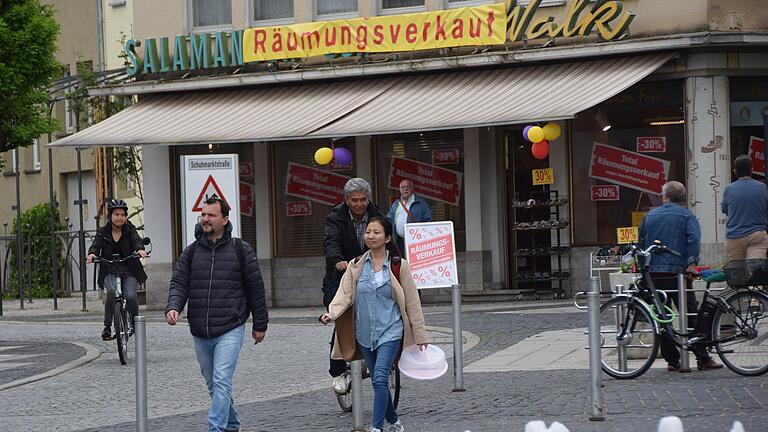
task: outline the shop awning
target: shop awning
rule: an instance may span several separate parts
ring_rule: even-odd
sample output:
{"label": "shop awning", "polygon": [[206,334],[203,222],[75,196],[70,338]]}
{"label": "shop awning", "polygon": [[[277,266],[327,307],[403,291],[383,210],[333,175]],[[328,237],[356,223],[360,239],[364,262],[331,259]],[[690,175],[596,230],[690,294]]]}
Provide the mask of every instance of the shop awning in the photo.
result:
{"label": "shop awning", "polygon": [[50,145],[84,147],[165,144],[173,145],[245,142],[363,135],[513,124],[569,118],[619,93],[649,75],[671,58],[672,54],[648,55],[577,62],[401,76],[285,86],[245,88],[221,91],[153,95],[108,119]]}

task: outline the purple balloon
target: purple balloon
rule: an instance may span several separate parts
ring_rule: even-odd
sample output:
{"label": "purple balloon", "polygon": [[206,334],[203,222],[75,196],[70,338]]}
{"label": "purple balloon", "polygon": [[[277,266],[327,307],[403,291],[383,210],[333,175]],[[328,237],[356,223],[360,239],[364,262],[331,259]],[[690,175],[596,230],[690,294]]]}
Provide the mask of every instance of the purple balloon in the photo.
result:
{"label": "purple balloon", "polygon": [[523,130],[522,134],[525,140],[530,142],[530,140],[528,136],[528,133],[531,128],[535,126],[532,125],[527,125]]}
{"label": "purple balloon", "polygon": [[341,165],[348,165],[352,163],[353,156],[350,150],[342,147],[338,147],[333,150],[333,154],[336,164]]}

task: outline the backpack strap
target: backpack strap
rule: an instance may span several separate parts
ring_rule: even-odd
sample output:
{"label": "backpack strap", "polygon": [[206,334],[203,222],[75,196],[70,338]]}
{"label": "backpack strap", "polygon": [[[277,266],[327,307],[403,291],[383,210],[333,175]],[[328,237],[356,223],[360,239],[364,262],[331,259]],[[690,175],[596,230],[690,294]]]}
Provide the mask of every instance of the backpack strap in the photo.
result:
{"label": "backpack strap", "polygon": [[[234,237],[233,240],[235,249],[238,259],[241,271],[242,272],[245,266],[245,255],[242,238]],[[188,247],[188,266],[191,266],[197,247],[197,240],[193,244]]]}

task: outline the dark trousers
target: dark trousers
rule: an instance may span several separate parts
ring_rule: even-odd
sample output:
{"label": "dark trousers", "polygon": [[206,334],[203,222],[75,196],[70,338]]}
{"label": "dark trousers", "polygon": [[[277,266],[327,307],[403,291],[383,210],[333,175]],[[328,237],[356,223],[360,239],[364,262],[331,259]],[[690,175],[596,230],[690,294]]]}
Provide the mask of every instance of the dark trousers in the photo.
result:
{"label": "dark trousers", "polygon": [[[652,273],[652,279],[657,290],[671,291],[667,293],[667,306],[672,307],[672,302],[679,311],[678,286],[678,279],[677,274],[671,273]],[[677,365],[680,363],[680,353],[673,341],[673,336],[665,332],[661,332],[660,345],[663,358],[670,364]],[[706,349],[706,344],[695,344],[693,352],[698,362],[705,362],[711,359]],[[688,292],[686,297],[687,309],[687,313],[693,313],[697,311],[697,303],[694,293]],[[696,316],[688,316],[688,327],[693,328],[696,324]],[[692,283],[690,279],[686,278],[686,285],[687,289],[692,289]]]}
{"label": "dark trousers", "polygon": [[[336,377],[341,375],[346,372],[347,368],[347,363],[343,360],[335,360],[329,356],[330,360],[329,373],[332,377]],[[335,329],[331,336],[330,345],[330,352],[332,353],[334,345]]]}

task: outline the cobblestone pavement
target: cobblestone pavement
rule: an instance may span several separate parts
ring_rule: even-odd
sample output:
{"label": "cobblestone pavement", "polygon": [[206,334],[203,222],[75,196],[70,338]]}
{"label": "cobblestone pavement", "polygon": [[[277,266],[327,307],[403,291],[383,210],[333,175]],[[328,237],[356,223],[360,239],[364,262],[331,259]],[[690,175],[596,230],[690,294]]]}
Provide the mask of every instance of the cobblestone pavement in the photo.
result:
{"label": "cobblestone pavement", "polygon": [[[680,374],[654,369],[633,381],[605,380],[606,422],[591,422],[587,419],[589,388],[587,370],[580,369],[485,371],[464,373],[466,392],[452,392],[452,373],[432,382],[419,382],[404,378],[400,410],[402,420],[409,431],[522,431],[525,423],[531,419],[558,420],[573,431],[652,431],[663,414],[681,416],[687,430],[728,432],[734,419],[742,420],[748,432],[768,430],[768,378],[746,378],[724,370]],[[66,314],[40,319],[17,314],[0,319],[0,339],[4,345],[88,342],[103,351],[102,356],[88,364],[44,380],[0,391],[0,430],[65,431],[134,431],[134,381],[132,364],[120,367],[114,345],[99,340],[100,320],[96,315],[87,317]],[[245,343],[235,377],[235,399],[242,416],[243,431],[284,431],[351,430],[351,415],[341,413],[330,388],[326,356],[331,328],[316,324],[319,309],[271,310],[272,320],[265,344],[257,346]],[[162,323],[160,313],[150,311],[148,329],[148,383],[150,430],[177,431],[205,430],[208,399],[194,356],[187,326],[170,327]],[[565,302],[465,304],[464,327],[468,348],[464,355],[466,366],[541,333],[583,328],[587,317]],[[450,342],[450,306],[425,306],[425,312],[431,335],[444,343]],[[365,420],[370,418],[371,395],[365,380]]]}

